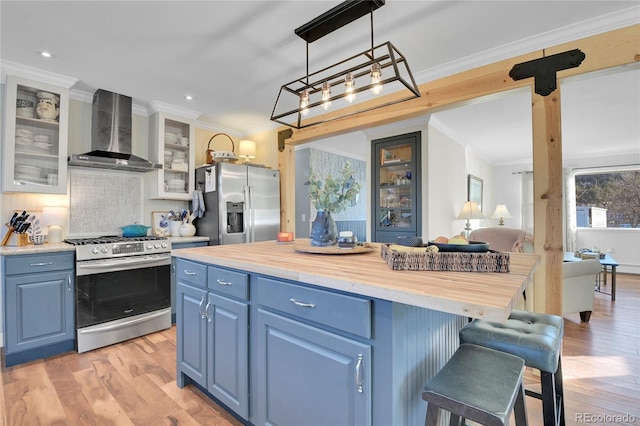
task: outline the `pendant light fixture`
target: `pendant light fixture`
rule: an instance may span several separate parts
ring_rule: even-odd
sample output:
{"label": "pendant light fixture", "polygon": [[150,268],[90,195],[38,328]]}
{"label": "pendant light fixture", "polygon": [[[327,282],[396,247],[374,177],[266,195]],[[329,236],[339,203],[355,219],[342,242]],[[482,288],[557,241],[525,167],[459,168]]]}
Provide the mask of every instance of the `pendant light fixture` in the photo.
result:
{"label": "pendant light fixture", "polygon": [[[342,3],[295,30],[295,34],[306,41],[306,75],[282,86],[272,112],[271,120],[297,129],[304,128],[420,97],[420,93],[406,59],[390,42],[374,46],[373,19],[373,11],[384,5],[385,0],[350,0]],[[367,14],[371,17],[371,47],[365,51],[316,72],[309,73],[309,44]],[[395,95],[387,99],[377,97],[384,91]]]}

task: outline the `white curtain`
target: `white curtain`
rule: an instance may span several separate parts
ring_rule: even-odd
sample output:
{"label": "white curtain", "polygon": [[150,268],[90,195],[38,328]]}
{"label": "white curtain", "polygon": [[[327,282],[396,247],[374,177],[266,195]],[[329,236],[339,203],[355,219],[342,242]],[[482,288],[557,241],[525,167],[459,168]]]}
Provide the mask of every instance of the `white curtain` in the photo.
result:
{"label": "white curtain", "polygon": [[522,181],[522,209],[521,213],[522,221],[522,229],[527,231],[533,233],[534,219],[534,205],[533,201],[534,197],[533,186],[533,173],[529,171],[524,171],[521,173]]}
{"label": "white curtain", "polygon": [[565,244],[564,251],[572,252],[576,250],[576,229],[577,225],[576,210],[575,172],[573,168],[563,168],[564,190],[564,215]]}

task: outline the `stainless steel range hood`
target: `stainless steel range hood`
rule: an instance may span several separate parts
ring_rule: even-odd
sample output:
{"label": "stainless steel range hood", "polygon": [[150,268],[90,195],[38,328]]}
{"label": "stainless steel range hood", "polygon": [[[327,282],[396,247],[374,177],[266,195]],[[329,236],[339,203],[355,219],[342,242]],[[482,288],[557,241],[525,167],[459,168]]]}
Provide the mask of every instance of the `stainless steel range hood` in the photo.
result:
{"label": "stainless steel range hood", "polygon": [[92,151],[85,154],[74,154],[69,157],[69,166],[76,166],[140,172],[146,172],[162,168],[162,164],[157,164],[131,154],[132,140],[132,101],[130,97],[103,90],[97,90],[93,97],[91,133],[91,145]]}

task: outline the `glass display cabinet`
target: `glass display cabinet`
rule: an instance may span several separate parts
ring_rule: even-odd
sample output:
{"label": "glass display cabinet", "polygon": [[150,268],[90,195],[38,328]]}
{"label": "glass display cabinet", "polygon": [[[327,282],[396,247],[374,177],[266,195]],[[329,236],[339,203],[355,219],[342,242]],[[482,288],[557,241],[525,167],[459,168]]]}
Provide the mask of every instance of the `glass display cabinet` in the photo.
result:
{"label": "glass display cabinet", "polygon": [[377,242],[395,243],[398,236],[418,236],[421,229],[421,212],[420,181],[421,174],[420,161],[420,131],[409,134],[390,137],[373,141],[372,162],[374,166],[374,175],[372,192],[373,214],[372,239]]}
{"label": "glass display cabinet", "polygon": [[65,194],[67,189],[67,149],[69,94],[68,89],[8,74],[6,82],[3,159],[2,184],[2,192],[50,193]]}

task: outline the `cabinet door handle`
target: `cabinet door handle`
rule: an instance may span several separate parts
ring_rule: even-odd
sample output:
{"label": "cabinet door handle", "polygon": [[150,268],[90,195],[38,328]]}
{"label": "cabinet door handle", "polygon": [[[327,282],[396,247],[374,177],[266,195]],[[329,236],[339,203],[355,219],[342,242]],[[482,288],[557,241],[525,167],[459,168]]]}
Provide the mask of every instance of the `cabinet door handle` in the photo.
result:
{"label": "cabinet door handle", "polygon": [[291,298],[290,301],[291,302],[298,306],[303,307],[310,308],[314,308],[315,306],[315,304],[311,303],[300,302],[293,298]]}
{"label": "cabinet door handle", "polygon": [[210,304],[211,306],[211,301],[208,301],[208,302],[205,307],[205,315],[207,318],[209,323],[213,322],[212,321],[212,316],[209,316],[208,312],[209,308]]}
{"label": "cabinet door handle", "polygon": [[185,275],[193,276],[197,275],[197,272],[193,272],[186,270],[184,270]]}
{"label": "cabinet door handle", "polygon": [[218,279],[216,280],[218,284],[227,286],[231,286],[233,285],[232,282],[225,281]]}
{"label": "cabinet door handle", "polygon": [[53,262],[43,262],[39,263],[31,263],[30,266],[48,266],[53,265]]}
{"label": "cabinet door handle", "polygon": [[357,361],[355,369],[355,379],[358,393],[363,393],[364,390],[363,385],[363,354],[358,354],[357,359]]}
{"label": "cabinet door handle", "polygon": [[202,296],[202,298],[199,304],[199,314],[201,315],[201,319],[204,319],[206,314],[204,313],[202,308],[206,298],[206,296]]}
{"label": "cabinet door handle", "polygon": [[71,292],[72,290],[71,280],[71,276],[68,276],[68,291]]}

